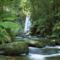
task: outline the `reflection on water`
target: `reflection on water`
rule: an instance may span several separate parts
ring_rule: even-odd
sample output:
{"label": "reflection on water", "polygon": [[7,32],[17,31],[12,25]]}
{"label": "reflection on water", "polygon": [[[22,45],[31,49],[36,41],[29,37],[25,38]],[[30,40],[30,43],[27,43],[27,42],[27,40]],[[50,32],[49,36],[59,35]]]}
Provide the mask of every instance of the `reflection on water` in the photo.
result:
{"label": "reflection on water", "polygon": [[[32,47],[29,47],[29,55],[25,55],[17,56],[6,56],[0,55],[0,60],[60,60],[60,48],[56,47],[58,48],[54,47],[47,47],[42,49],[41,47],[41,49]],[[53,52],[54,52],[54,53],[53,54]],[[57,53],[56,54],[56,52],[57,52]],[[44,54],[43,55],[43,53],[44,53]]]}
{"label": "reflection on water", "polygon": [[0,56],[0,60],[28,60],[30,59],[26,56]]}
{"label": "reflection on water", "polygon": [[58,57],[54,57],[46,58],[46,60],[60,60],[60,56],[56,56]]}

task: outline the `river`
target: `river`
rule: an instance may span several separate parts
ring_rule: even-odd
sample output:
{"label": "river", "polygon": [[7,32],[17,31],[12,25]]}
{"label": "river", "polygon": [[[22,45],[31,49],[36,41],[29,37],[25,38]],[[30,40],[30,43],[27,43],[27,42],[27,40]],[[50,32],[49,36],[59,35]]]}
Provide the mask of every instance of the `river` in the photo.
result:
{"label": "river", "polygon": [[8,56],[0,55],[0,60],[60,60],[60,46],[57,46],[53,47],[47,47],[41,48],[29,47],[29,54],[27,55],[23,54],[25,55],[15,56]]}

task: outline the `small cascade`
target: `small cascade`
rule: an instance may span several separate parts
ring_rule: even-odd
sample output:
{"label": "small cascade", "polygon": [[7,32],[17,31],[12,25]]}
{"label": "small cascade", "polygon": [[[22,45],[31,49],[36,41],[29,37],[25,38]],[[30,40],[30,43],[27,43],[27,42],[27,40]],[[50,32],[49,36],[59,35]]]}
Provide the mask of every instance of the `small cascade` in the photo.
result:
{"label": "small cascade", "polygon": [[24,33],[27,35],[29,35],[31,26],[30,16],[28,16],[30,15],[26,16],[25,24]]}
{"label": "small cascade", "polygon": [[47,47],[41,48],[29,47],[29,56],[30,60],[48,60],[48,58],[52,58],[50,60],[52,59],[53,60],[52,57],[56,57],[60,56],[60,46],[55,46],[57,47]]}

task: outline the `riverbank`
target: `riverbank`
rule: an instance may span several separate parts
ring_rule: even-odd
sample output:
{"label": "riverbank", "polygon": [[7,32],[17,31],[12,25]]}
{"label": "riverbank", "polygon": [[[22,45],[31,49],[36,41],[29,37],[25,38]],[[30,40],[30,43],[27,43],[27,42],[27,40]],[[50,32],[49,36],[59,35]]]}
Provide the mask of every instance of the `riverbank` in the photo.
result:
{"label": "riverbank", "polygon": [[[35,47],[29,47],[29,54],[28,55],[20,55],[20,56],[4,56],[4,55],[0,55],[0,58],[1,60],[60,60],[60,53],[55,53],[58,52],[58,50],[54,49],[53,50],[51,49],[51,50],[43,51],[48,48],[35,48]],[[43,54],[44,52],[45,54]],[[54,53],[53,53],[54,50]],[[49,48],[49,47],[48,47]]]}

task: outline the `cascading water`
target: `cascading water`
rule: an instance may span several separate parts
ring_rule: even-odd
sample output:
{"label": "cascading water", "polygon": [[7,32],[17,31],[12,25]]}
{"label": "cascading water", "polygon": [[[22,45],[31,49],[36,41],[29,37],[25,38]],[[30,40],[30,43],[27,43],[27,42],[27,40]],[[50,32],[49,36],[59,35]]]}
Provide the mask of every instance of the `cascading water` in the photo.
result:
{"label": "cascading water", "polygon": [[[59,53],[60,52],[60,46],[55,46],[55,47],[44,47],[44,48],[29,47],[30,50],[29,52],[29,57],[31,60],[49,60],[48,58],[57,57],[57,56],[60,56],[60,53]],[[51,60],[51,59],[50,59]],[[53,60],[53,59],[52,60]]]}
{"label": "cascading water", "polygon": [[24,33],[29,34],[31,26],[30,16],[28,16],[30,15],[26,16],[25,24]]}

